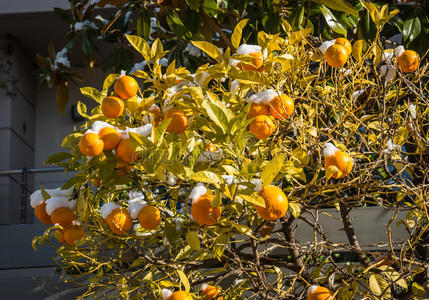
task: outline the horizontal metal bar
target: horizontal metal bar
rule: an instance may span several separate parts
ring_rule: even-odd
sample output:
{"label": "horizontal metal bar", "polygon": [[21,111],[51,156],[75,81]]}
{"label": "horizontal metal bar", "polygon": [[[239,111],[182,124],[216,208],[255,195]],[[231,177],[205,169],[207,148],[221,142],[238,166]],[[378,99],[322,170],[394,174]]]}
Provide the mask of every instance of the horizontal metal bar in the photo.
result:
{"label": "horizontal metal bar", "polygon": [[[30,173],[40,173],[59,172],[64,171],[64,168],[56,167],[53,167],[49,168],[31,168],[25,169],[25,172]],[[11,175],[22,174],[24,171],[24,169],[13,169],[9,170],[0,170],[0,176],[7,176]]]}

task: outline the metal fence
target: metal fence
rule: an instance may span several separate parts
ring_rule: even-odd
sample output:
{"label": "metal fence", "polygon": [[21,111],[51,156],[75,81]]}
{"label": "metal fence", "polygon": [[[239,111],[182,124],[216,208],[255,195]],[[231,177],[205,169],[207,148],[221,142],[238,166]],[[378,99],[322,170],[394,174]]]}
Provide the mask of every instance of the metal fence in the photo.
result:
{"label": "metal fence", "polygon": [[32,218],[28,218],[29,200],[29,196],[34,190],[36,185],[42,184],[42,186],[56,184],[56,186],[61,186],[64,182],[64,180],[56,180],[52,178],[54,180],[35,180],[33,175],[40,174],[64,172],[63,168],[53,168],[28,168],[5,170],[0,170],[0,178],[8,178],[10,183],[3,183],[9,187],[13,183],[17,184],[17,189],[12,190],[7,188],[3,189],[2,193],[7,195],[1,195],[2,198],[7,201],[20,201],[20,223],[22,224],[31,223]]}

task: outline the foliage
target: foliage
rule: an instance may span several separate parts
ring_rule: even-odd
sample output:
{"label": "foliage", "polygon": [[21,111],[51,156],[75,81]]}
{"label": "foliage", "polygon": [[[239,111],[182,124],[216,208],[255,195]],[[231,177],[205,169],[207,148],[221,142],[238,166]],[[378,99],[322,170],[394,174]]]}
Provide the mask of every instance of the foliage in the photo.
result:
{"label": "foliage", "polygon": [[[57,54],[52,44],[49,48],[49,57],[36,56],[36,61],[40,67],[38,71],[41,84],[58,87],[57,99],[58,109],[63,112],[68,99],[68,88],[73,84],[77,84],[81,77],[68,60],[64,61],[71,52],[81,51],[83,64],[90,69],[101,64],[105,73],[113,72],[118,73],[123,70],[147,69],[147,65],[134,54],[124,34],[129,33],[137,35],[152,43],[158,36],[169,53],[161,63],[165,65],[175,60],[176,66],[185,66],[193,71],[207,61],[203,54],[190,44],[191,40],[207,40],[219,47],[234,50],[232,30],[238,22],[246,18],[248,23],[243,33],[244,40],[250,43],[256,43],[258,30],[273,34],[281,31],[282,20],[287,20],[293,30],[311,28],[312,36],[328,39],[340,36],[372,42],[376,39],[376,26],[369,11],[365,10],[361,1],[304,0],[290,1],[267,0],[269,1],[213,0],[114,1],[70,0],[71,10],[56,8],[55,12],[61,20],[70,26],[70,31],[67,35],[65,47]],[[407,48],[416,49],[422,57],[428,47],[429,21],[426,11],[429,11],[428,2],[421,0],[411,2],[404,1],[394,4],[375,3],[370,5],[392,11],[398,9],[399,13],[384,26],[381,35],[383,40],[387,40],[399,33],[403,35],[403,39],[396,37],[391,41],[392,45],[403,43]],[[115,9],[99,9],[108,3],[116,4]],[[106,55],[101,49],[111,48],[113,44],[113,50]]]}
{"label": "foliage", "polygon": [[[415,73],[405,74],[398,71],[391,81],[380,75],[382,63],[394,68],[386,57],[391,50],[382,51],[381,30],[394,13],[364,5],[376,23],[376,39],[363,48],[360,41],[355,42],[354,52],[343,69],[331,69],[314,46],[308,29],[295,30],[284,20],[281,34],[257,33],[257,41],[266,53],[262,72],[242,71],[231,63],[231,58],[250,62],[251,56],[234,54],[230,47],[223,50],[208,42],[192,42],[205,53],[211,62],[198,68],[195,73],[176,65],[174,60],[166,67],[160,65],[163,56],[169,55],[158,38],[150,45],[140,36],[126,35],[127,39],[148,65],[147,72],[137,71],[130,75],[140,79],[140,101],[137,97],[126,100],[126,114],[118,118],[106,120],[98,106],[90,112],[80,102],[78,111],[89,121],[65,138],[62,145],[69,152],[52,156],[47,162],[78,172],[63,188],[74,186],[78,216],[87,234],[75,247],[62,245],[58,249],[59,263],[66,274],[73,276],[87,287],[86,296],[100,295],[136,299],[160,298],[161,288],[190,290],[197,298],[200,283],[211,283],[222,286],[225,299],[249,298],[266,299],[303,299],[308,286],[314,284],[328,286],[338,299],[353,299],[358,296],[373,299],[388,299],[406,296],[423,299],[428,285],[428,211],[429,133],[428,64],[422,64]],[[79,152],[78,143],[83,133],[97,120],[107,121],[120,129],[139,127],[149,121],[154,125],[155,116],[149,109],[153,103],[158,105],[164,114],[170,105],[182,109],[190,118],[189,128],[180,135],[166,131],[168,120],[153,128],[149,137],[130,133],[131,144],[139,157],[126,172],[111,150],[89,159]],[[162,223],[155,231],[136,227],[127,235],[114,235],[98,212],[101,203],[112,202],[128,206],[127,191],[142,191],[147,202],[161,209]],[[291,117],[276,121],[277,129],[269,139],[256,140],[248,130],[248,96],[269,88],[291,95],[297,109]],[[288,195],[290,206],[287,215],[274,222],[263,221],[255,212],[254,205],[262,205],[260,197],[254,192],[255,179],[278,186]],[[381,207],[390,218],[384,226],[385,240],[368,245],[361,244],[350,215],[362,207]],[[199,182],[204,182],[214,196],[212,206],[222,205],[222,216],[214,226],[200,226],[190,218],[190,190]],[[351,155],[355,163],[353,171],[343,179],[331,179],[323,168],[323,146],[327,141]],[[333,219],[333,207],[345,231],[346,240],[332,241],[319,219],[323,213]],[[108,75],[100,92],[91,87],[82,89],[83,93],[98,103],[113,91],[111,87],[118,74]],[[312,240],[303,240],[295,233],[304,226],[310,227]],[[34,245],[52,238],[54,226],[44,236],[35,238]],[[235,45],[244,39],[240,25],[233,35]],[[352,254],[351,263],[342,263],[341,253]],[[203,150],[209,142],[218,150],[212,152]],[[394,234],[403,231],[402,238]]]}

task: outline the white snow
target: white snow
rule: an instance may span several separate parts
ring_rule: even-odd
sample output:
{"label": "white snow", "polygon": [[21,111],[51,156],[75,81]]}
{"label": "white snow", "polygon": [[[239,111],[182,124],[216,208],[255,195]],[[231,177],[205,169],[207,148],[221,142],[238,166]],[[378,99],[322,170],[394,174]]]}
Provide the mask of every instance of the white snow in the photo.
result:
{"label": "white snow", "polygon": [[163,300],[166,300],[173,292],[170,290],[164,288],[164,289],[161,290],[161,295],[162,293]]}
{"label": "white snow", "polygon": [[90,130],[98,135],[100,130],[106,127],[109,127],[117,129],[117,128],[106,122],[100,121],[95,121],[92,125]]}
{"label": "white snow", "polygon": [[101,207],[100,207],[99,211],[101,214],[103,219],[106,219],[112,212],[114,210],[120,207],[118,204],[111,202],[107,202]]}
{"label": "white snow", "polygon": [[192,202],[194,202],[199,198],[207,193],[207,189],[204,185],[203,183],[198,183],[192,190],[190,196],[190,197],[192,200]]}
{"label": "white snow", "polygon": [[258,192],[262,191],[263,187],[262,180],[260,179],[252,179],[249,181],[255,185],[254,191],[258,193]]}
{"label": "white snow", "polygon": [[247,102],[251,103],[255,103],[260,104],[260,103],[267,104],[280,94],[281,93],[278,93],[272,89],[268,89],[253,95],[248,98]]}
{"label": "white snow", "polygon": [[323,53],[321,54],[325,54],[326,50],[331,46],[334,45],[336,40],[334,39],[335,40],[331,40],[323,42],[319,47],[319,50]]}
{"label": "white snow", "polygon": [[315,291],[319,286],[318,286],[312,285],[314,286],[310,286],[307,291],[307,295],[309,295]]}
{"label": "white snow", "polygon": [[68,49],[66,48],[64,48],[56,54],[56,56],[53,67],[55,70],[58,69],[58,64],[61,64],[66,67],[70,68],[70,62],[67,56]]}
{"label": "white snow", "polygon": [[150,135],[152,131],[152,124],[147,124],[136,128],[132,128],[126,127],[126,130],[124,130],[120,132],[121,136],[121,139],[128,139],[129,137],[129,133],[132,132],[146,137]]}
{"label": "white snow", "polygon": [[128,211],[132,219],[137,219],[140,212],[142,208],[146,206],[148,204],[144,201],[140,200],[140,201],[129,202]]}
{"label": "white snow", "polygon": [[331,143],[326,143],[324,148],[323,151],[324,157],[329,157],[334,156],[336,151],[338,151],[338,149]]}
{"label": "white snow", "polygon": [[202,56],[202,53],[200,49],[196,47],[191,43],[188,43],[185,49],[183,50],[186,52],[190,55],[195,57],[199,57]]}
{"label": "white snow", "polygon": [[412,118],[415,119],[416,119],[417,114],[416,113],[416,105],[412,104],[411,103],[408,107],[409,110]]}
{"label": "white snow", "polygon": [[168,177],[167,183],[169,186],[173,186],[177,184],[177,177],[175,175],[171,174],[169,174]]}
{"label": "white snow", "polygon": [[46,200],[46,211],[48,215],[50,215],[57,209],[62,207],[66,207],[72,210],[73,210],[76,204],[76,200],[69,201],[69,197],[59,196],[53,196],[53,197]]}
{"label": "white snow", "polygon": [[204,291],[208,286],[206,283],[203,283],[200,288],[200,291]]}
{"label": "white snow", "polygon": [[239,81],[235,80],[234,79],[231,83],[231,87],[230,89],[232,93],[237,93],[239,91],[240,85]]}
{"label": "white snow", "polygon": [[253,45],[243,44],[239,46],[236,52],[237,54],[242,55],[249,55],[253,53],[261,53],[262,55],[262,50],[260,46],[256,45]]}
{"label": "white snow", "polygon": [[364,90],[358,90],[354,92],[353,92],[351,96],[351,99],[354,100],[364,93],[366,91]]}
{"label": "white snow", "polygon": [[401,46],[396,47],[394,51],[395,52],[395,56],[398,57],[400,57],[405,50],[404,46],[400,45]]}
{"label": "white snow", "polygon": [[75,23],[73,27],[75,31],[83,31],[88,29],[92,29],[97,30],[98,28],[94,23],[89,21],[90,20],[86,20],[82,22],[79,22]]}

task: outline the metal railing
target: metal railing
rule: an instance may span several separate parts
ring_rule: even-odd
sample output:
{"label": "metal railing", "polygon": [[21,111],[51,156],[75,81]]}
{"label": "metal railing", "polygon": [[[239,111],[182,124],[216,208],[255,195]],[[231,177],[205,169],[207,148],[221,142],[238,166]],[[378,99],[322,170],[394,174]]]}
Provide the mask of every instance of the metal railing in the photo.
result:
{"label": "metal railing", "polygon": [[[62,172],[65,170],[62,168],[56,167],[52,167],[48,168],[24,168],[20,169],[0,170],[0,177],[7,177],[19,185],[21,189],[20,196],[21,200],[20,213],[20,222],[24,224],[27,223],[27,211],[29,200],[28,201],[29,196],[33,191],[29,189],[29,175],[32,174],[48,173],[57,172]],[[19,180],[12,175],[21,175],[21,179]]]}

